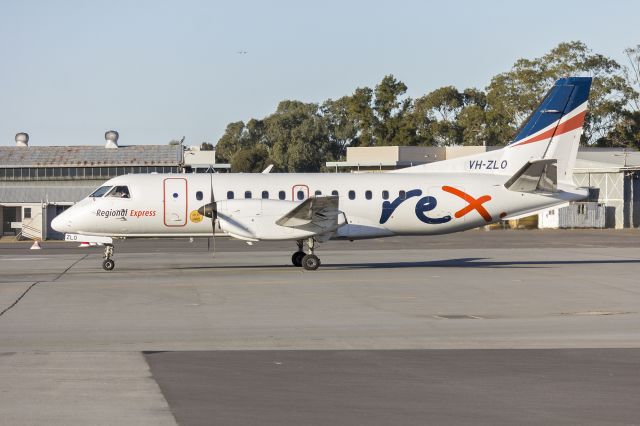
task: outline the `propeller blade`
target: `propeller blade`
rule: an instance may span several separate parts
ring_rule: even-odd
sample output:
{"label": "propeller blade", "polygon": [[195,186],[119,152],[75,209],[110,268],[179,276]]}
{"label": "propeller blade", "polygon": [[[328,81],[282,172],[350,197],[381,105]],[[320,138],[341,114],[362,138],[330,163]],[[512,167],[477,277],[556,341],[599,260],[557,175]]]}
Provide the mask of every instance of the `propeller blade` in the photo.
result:
{"label": "propeller blade", "polygon": [[216,247],[215,240],[215,225],[217,217],[217,208],[213,188],[213,170],[211,170],[210,175],[211,200],[210,204],[203,206],[202,209],[204,210],[203,215],[211,218],[212,230],[212,246],[213,244],[212,258],[215,258]]}

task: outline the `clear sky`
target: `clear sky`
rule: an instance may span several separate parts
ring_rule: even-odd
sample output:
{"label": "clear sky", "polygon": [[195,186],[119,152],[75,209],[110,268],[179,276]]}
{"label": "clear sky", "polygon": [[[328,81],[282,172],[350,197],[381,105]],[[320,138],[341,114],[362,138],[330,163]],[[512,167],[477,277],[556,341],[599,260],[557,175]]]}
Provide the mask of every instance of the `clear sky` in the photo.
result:
{"label": "clear sky", "polygon": [[623,49],[640,44],[640,1],[543,0],[531,1],[414,1],[404,0],[242,1],[148,1],[120,0],[110,1],[0,0],[0,146],[12,145],[17,131],[29,132],[32,145],[103,144],[106,129],[119,130],[121,144],[163,144],[186,135],[186,143],[217,142],[229,122],[263,117],[274,111],[279,101],[288,99],[316,102],[351,94],[356,87],[375,85],[388,73],[407,84],[409,96],[417,97],[443,85],[484,88],[495,74],[508,70],[517,58],[540,56],[562,41],[581,40],[594,50],[624,63]]}

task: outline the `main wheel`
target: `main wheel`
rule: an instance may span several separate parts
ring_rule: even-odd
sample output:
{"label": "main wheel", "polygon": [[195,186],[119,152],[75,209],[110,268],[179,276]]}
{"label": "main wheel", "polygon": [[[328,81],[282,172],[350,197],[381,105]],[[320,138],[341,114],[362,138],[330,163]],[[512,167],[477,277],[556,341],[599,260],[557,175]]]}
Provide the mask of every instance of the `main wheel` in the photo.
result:
{"label": "main wheel", "polygon": [[306,254],[302,259],[302,265],[305,270],[317,270],[320,265],[320,259],[316,256],[312,254]]}
{"label": "main wheel", "polygon": [[292,264],[297,267],[301,267],[302,265],[302,260],[305,255],[305,253],[301,251],[297,251],[299,252],[295,252],[292,256]]}
{"label": "main wheel", "polygon": [[103,269],[107,271],[110,271],[114,269],[115,263],[112,259],[105,259],[103,262]]}

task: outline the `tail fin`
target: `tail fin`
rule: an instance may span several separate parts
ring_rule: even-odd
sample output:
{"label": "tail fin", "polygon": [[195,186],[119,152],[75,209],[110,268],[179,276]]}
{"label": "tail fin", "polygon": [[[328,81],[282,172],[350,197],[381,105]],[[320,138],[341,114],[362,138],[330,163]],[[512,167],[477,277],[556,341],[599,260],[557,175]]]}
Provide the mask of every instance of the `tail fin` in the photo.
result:
{"label": "tail fin", "polygon": [[397,170],[396,173],[409,173],[453,171],[463,171],[471,173],[488,173],[512,176],[519,172],[524,166],[542,159],[556,159],[557,181],[573,185],[572,175],[587,107],[592,77],[571,77],[557,80],[540,104],[518,130],[514,139],[503,149]]}
{"label": "tail fin", "polygon": [[545,97],[538,107],[518,131],[515,138],[505,149],[504,158],[515,165],[521,165],[530,160],[543,159],[556,159],[558,181],[572,184],[572,175],[587,108],[587,102],[592,81],[592,77],[572,77],[558,80]]}

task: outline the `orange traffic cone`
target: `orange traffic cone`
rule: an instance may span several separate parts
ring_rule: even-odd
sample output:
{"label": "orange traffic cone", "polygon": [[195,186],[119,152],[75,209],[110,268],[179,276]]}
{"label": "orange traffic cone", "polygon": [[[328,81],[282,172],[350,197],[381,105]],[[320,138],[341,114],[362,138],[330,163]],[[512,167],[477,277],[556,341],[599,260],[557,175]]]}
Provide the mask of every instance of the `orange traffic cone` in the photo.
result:
{"label": "orange traffic cone", "polygon": [[30,250],[40,250],[41,248],[38,241],[36,240],[34,240],[34,242],[32,246],[31,245]]}

